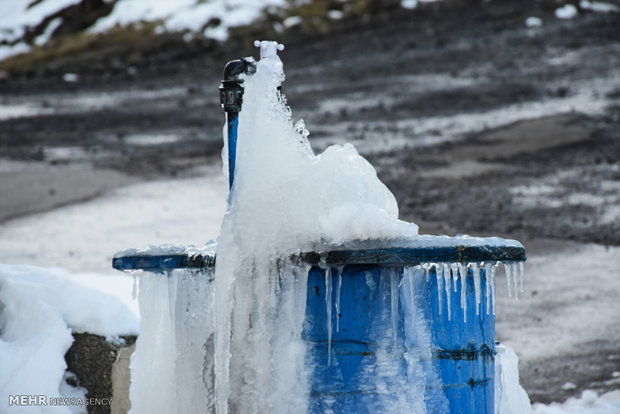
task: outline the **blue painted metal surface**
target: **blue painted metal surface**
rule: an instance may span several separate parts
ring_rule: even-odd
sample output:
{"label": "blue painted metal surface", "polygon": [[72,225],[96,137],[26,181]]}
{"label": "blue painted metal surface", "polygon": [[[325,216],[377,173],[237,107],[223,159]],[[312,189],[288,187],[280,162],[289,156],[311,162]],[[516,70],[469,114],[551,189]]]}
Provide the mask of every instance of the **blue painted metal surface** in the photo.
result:
{"label": "blue painted metal surface", "polygon": [[[516,245],[487,244],[481,243],[476,246],[470,246],[455,244],[448,247],[443,243],[447,237],[433,236],[423,236],[427,239],[437,239],[436,245],[428,243],[423,247],[417,247],[413,244],[403,247],[393,247],[366,249],[346,249],[301,253],[295,259],[307,264],[316,265],[320,263],[333,266],[340,266],[353,264],[404,265],[411,266],[423,263],[503,261],[507,262],[526,261],[526,252],[524,246]],[[167,255],[150,255],[146,253],[131,253],[123,255],[117,255],[113,260],[113,267],[118,270],[152,270],[161,266],[160,261],[167,268],[192,268],[199,269],[216,262],[213,253],[203,254],[193,254],[182,260],[179,253],[168,255],[171,260],[167,261],[163,260]]]}
{"label": "blue painted metal surface", "polygon": [[[486,275],[484,270],[480,270],[481,282],[480,290],[481,296],[477,313],[476,309],[475,288],[471,269],[466,280],[466,296],[467,306],[461,307],[461,286],[460,281],[452,294],[450,318],[447,311],[446,293],[444,288],[442,304],[439,300],[437,283],[430,283],[428,287],[427,316],[431,322],[436,356],[440,364],[440,370],[446,396],[450,402],[451,413],[494,413],[495,336],[495,316],[492,309],[487,315]],[[465,308],[467,313],[465,322]]]}
{"label": "blue painted metal surface", "polygon": [[[332,410],[337,413],[353,412],[368,413],[382,411],[377,405],[379,399],[396,400],[398,396],[378,395],[378,390],[367,384],[364,376],[376,362],[376,332],[373,327],[390,309],[393,291],[385,290],[381,295],[369,287],[390,284],[396,274],[400,285],[404,276],[402,270],[374,265],[351,265],[343,267],[341,280],[337,268],[332,269],[331,327],[332,325],[331,345],[328,340],[325,270],[313,266],[309,274],[305,329],[303,335],[311,345],[310,357],[315,367],[312,379],[311,412],[320,413]],[[427,413],[453,413],[492,414],[494,409],[494,338],[495,318],[493,314],[486,315],[485,274],[481,271],[481,301],[478,314],[476,314],[473,278],[469,275],[467,279],[467,322],[464,322],[464,312],[460,301],[461,295],[460,280],[455,293],[451,285],[452,297],[449,314],[445,289],[441,286],[443,301],[439,301],[438,286],[435,273],[431,273],[428,283],[423,272],[416,273],[415,294],[418,310],[424,313],[432,340],[433,361],[428,361],[424,369],[428,384],[433,384],[432,373],[439,373],[444,387],[428,387],[424,393]],[[404,355],[406,307],[399,294],[396,339],[396,345],[401,347],[401,352],[394,357],[400,358],[400,378],[414,382],[418,378],[408,378],[407,365]],[[337,284],[341,283],[339,300]]]}
{"label": "blue painted metal surface", "polygon": [[[313,265],[309,273],[305,327],[303,335],[310,345],[309,361],[314,365],[311,387],[311,412],[320,413],[330,410],[337,412],[376,412],[381,410],[377,402],[387,397],[366,384],[364,374],[376,362],[377,334],[375,327],[386,323],[385,318],[394,302],[391,296],[395,291],[384,290],[380,295],[369,286],[387,286],[395,276],[397,286],[403,282],[405,266],[412,266],[427,262],[474,262],[502,260],[506,262],[525,260],[525,249],[513,243],[504,246],[494,243],[480,246],[458,246],[392,247],[383,249],[337,250],[320,253],[302,253],[296,258]],[[442,386],[427,388],[425,395],[426,408],[428,413],[494,413],[494,344],[495,316],[487,313],[486,273],[481,268],[480,303],[477,313],[474,280],[470,271],[466,279],[467,323],[461,303],[461,282],[451,287],[450,312],[444,285],[436,283],[437,278],[433,270],[428,281],[422,271],[417,274],[415,282],[416,301],[432,338],[432,361],[427,361],[424,371],[427,376],[440,372]],[[113,267],[120,270],[141,269],[155,271],[179,268],[196,269],[215,266],[215,255],[211,253],[202,255],[128,255],[115,257]],[[401,350],[395,354],[397,370],[401,378],[407,379],[407,366],[402,348],[405,338],[406,307],[400,296],[396,300],[398,311],[395,344]],[[332,295],[330,303],[332,332],[330,345],[328,330],[326,297],[329,290]],[[318,267],[317,263],[332,268],[331,289],[327,289],[326,272]],[[448,411],[445,405],[446,398],[449,404]],[[430,376],[427,382],[432,385]]]}
{"label": "blue painted metal surface", "polygon": [[233,188],[234,179],[236,163],[236,159],[237,139],[238,135],[237,131],[238,127],[239,112],[227,112],[227,122],[228,144],[228,159],[229,181],[229,190]]}
{"label": "blue painted metal surface", "polygon": [[198,270],[215,266],[215,256],[206,254],[196,255],[178,254],[160,255],[162,254],[150,255],[143,254],[141,255],[131,255],[114,257],[112,265],[114,269],[131,271],[132,270],[143,270],[157,273],[161,273],[168,270],[181,269],[187,269]]}
{"label": "blue painted metal surface", "polygon": [[422,247],[409,246],[367,249],[351,249],[333,250],[320,253],[316,252],[301,253],[300,257],[303,262],[316,265],[322,262],[327,265],[338,266],[353,264],[406,265],[411,267],[422,263],[459,262],[470,262],[501,261],[510,262],[526,260],[526,253],[523,246],[506,246],[494,244],[483,244],[476,246],[455,245],[451,246],[444,246],[439,243],[435,246],[431,245]]}

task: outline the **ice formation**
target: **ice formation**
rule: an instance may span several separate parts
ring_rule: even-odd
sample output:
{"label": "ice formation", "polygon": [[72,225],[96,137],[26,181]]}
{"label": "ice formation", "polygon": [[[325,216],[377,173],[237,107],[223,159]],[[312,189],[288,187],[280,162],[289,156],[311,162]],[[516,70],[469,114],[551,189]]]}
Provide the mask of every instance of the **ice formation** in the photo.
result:
{"label": "ice formation", "polygon": [[[398,208],[393,196],[377,177],[374,168],[350,145],[329,147],[323,154],[314,155],[306,138],[305,126],[299,123],[296,128],[291,120],[291,112],[278,88],[283,79],[282,64],[270,43],[260,42],[262,59],[258,62],[256,73],[245,80],[244,108],[239,117],[236,172],[229,209],[224,219],[218,245],[215,284],[216,341],[215,346],[216,399],[218,412],[298,412],[306,410],[308,402],[308,375],[304,365],[305,345],[301,338],[305,309],[307,270],[275,258],[287,257],[304,249],[309,249],[318,241],[336,244],[354,238],[409,237],[417,235],[417,226],[398,220]],[[245,349],[256,350],[250,356]],[[283,312],[281,308],[291,308],[290,312]],[[332,283],[328,276],[325,283]]]}
{"label": "ice formation", "polygon": [[135,352],[131,362],[132,378],[130,394],[133,413],[189,413],[198,412],[205,413],[214,411],[214,401],[210,397],[214,391],[214,366],[213,362],[215,321],[213,312],[205,304],[213,303],[214,287],[212,282],[213,269],[199,272],[176,270],[161,274],[151,274],[140,279],[140,292],[139,297],[141,316],[141,326]]}
{"label": "ice formation", "polygon": [[[437,287],[438,303],[445,303],[449,321],[452,317],[451,312],[453,300],[459,300],[463,310],[464,322],[467,322],[467,277],[473,278],[475,301],[475,312],[477,316],[481,311],[482,295],[483,289],[486,298],[485,303],[486,314],[495,314],[495,277],[497,267],[503,264],[506,273],[509,295],[512,295],[511,291],[513,284],[515,292],[523,292],[523,285],[524,269],[523,262],[511,262],[503,263],[496,260],[491,263],[486,262],[425,263],[421,265],[425,272],[426,280],[431,281],[433,273],[436,278]],[[453,294],[458,291],[460,285],[460,297],[453,299]],[[443,313],[443,306],[439,308],[439,313]],[[484,280],[484,290],[482,285]]]}
{"label": "ice formation", "polygon": [[[377,177],[375,169],[349,144],[333,146],[316,155],[307,141],[308,132],[303,121],[291,122],[291,111],[279,89],[284,76],[276,42],[257,42],[262,56],[255,73],[244,80],[244,105],[239,117],[235,178],[217,246],[216,272],[208,271],[198,276],[183,270],[141,279],[140,300],[143,316],[143,327],[132,366],[136,373],[132,389],[133,413],[144,413],[165,407],[165,412],[267,412],[276,413],[305,412],[309,409],[312,369],[307,360],[309,345],[303,338],[310,265],[301,265],[290,258],[303,251],[314,251],[317,245],[336,246],[355,240],[361,246],[366,242],[375,245],[416,241],[415,245],[469,246],[488,245],[520,246],[519,242],[463,236],[457,238],[418,236],[418,226],[398,220],[398,208],[394,196]],[[448,319],[462,317],[464,321],[483,312],[494,312],[495,263],[440,262],[385,270],[379,278],[366,274],[366,288],[377,293],[388,311],[375,316],[369,329],[376,345],[376,361],[360,371],[360,385],[376,395],[367,405],[377,412],[425,412],[429,399],[442,413],[448,403],[440,390],[439,375],[432,362],[431,336],[425,315],[415,304],[420,288],[436,282],[439,312],[448,312]],[[342,269],[319,263],[324,272],[328,368],[338,362],[332,355],[332,336],[340,331],[339,318],[343,285]],[[523,267],[506,262],[507,280],[516,287]],[[156,375],[166,379],[155,397],[147,380]],[[468,312],[468,292],[471,288],[475,298],[473,313]],[[321,402],[323,411],[332,409],[329,398]],[[189,253],[177,246],[167,250],[178,254]],[[158,254],[162,251],[151,247],[146,253]],[[222,159],[228,159],[225,145]]]}
{"label": "ice formation", "polygon": [[528,414],[532,413],[532,409],[529,398],[525,390],[520,386],[519,382],[518,359],[513,349],[505,345],[496,345],[495,376],[495,412],[498,414]]}

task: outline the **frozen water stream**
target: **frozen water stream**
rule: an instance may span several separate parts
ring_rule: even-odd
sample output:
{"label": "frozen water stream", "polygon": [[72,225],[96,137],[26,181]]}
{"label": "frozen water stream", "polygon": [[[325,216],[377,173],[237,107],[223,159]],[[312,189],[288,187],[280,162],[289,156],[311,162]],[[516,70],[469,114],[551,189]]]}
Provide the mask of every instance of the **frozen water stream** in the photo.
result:
{"label": "frozen water stream", "polygon": [[[290,118],[291,114],[284,98],[276,91],[282,79],[282,64],[275,54],[265,55],[261,49],[262,60],[257,64],[257,73],[245,80],[244,108],[240,115],[235,180],[229,208],[224,220],[218,246],[215,285],[216,340],[215,345],[215,392],[217,412],[301,412],[308,406],[309,388],[309,372],[304,359],[306,345],[301,337],[305,311],[305,295],[308,271],[274,259],[310,248],[318,240],[336,244],[348,239],[395,236],[405,237],[417,234],[417,226],[397,220],[398,210],[394,197],[378,179],[375,170],[349,145],[331,147],[318,156],[313,153],[302,128],[295,128]],[[301,301],[300,306],[292,306],[292,301]],[[325,282],[331,286],[329,274]],[[250,356],[246,349],[254,349]],[[327,311],[331,318],[331,305]]]}

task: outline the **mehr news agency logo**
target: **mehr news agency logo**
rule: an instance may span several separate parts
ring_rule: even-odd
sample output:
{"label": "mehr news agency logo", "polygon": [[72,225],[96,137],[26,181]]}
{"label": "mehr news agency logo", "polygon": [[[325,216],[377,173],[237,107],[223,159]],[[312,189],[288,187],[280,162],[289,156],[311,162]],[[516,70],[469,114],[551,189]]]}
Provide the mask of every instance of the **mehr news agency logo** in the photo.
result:
{"label": "mehr news agency logo", "polygon": [[97,398],[63,397],[49,397],[45,395],[29,395],[9,395],[8,400],[9,406],[110,406],[111,404],[112,398]]}

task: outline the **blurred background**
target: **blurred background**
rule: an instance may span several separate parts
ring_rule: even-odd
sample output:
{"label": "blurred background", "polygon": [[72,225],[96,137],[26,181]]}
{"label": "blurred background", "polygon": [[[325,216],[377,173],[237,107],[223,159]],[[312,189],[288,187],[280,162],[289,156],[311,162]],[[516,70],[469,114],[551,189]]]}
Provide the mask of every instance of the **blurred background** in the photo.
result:
{"label": "blurred background", "polygon": [[77,271],[108,270],[113,252],[142,243],[202,243],[216,236],[225,201],[225,184],[220,174],[223,118],[218,89],[225,63],[240,56],[258,56],[253,40],[277,40],[287,47],[281,54],[287,78],[283,88],[295,119],[304,118],[316,153],[333,144],[352,142],[398,199],[402,219],[418,223],[421,233],[519,238],[527,248],[526,289],[519,302],[509,301],[499,287],[498,338],[512,345],[521,357],[522,382],[534,402],[561,401],[587,388],[603,392],[620,388],[620,309],[617,303],[620,285],[620,1],[507,0],[0,0],[0,262],[58,266]]}

